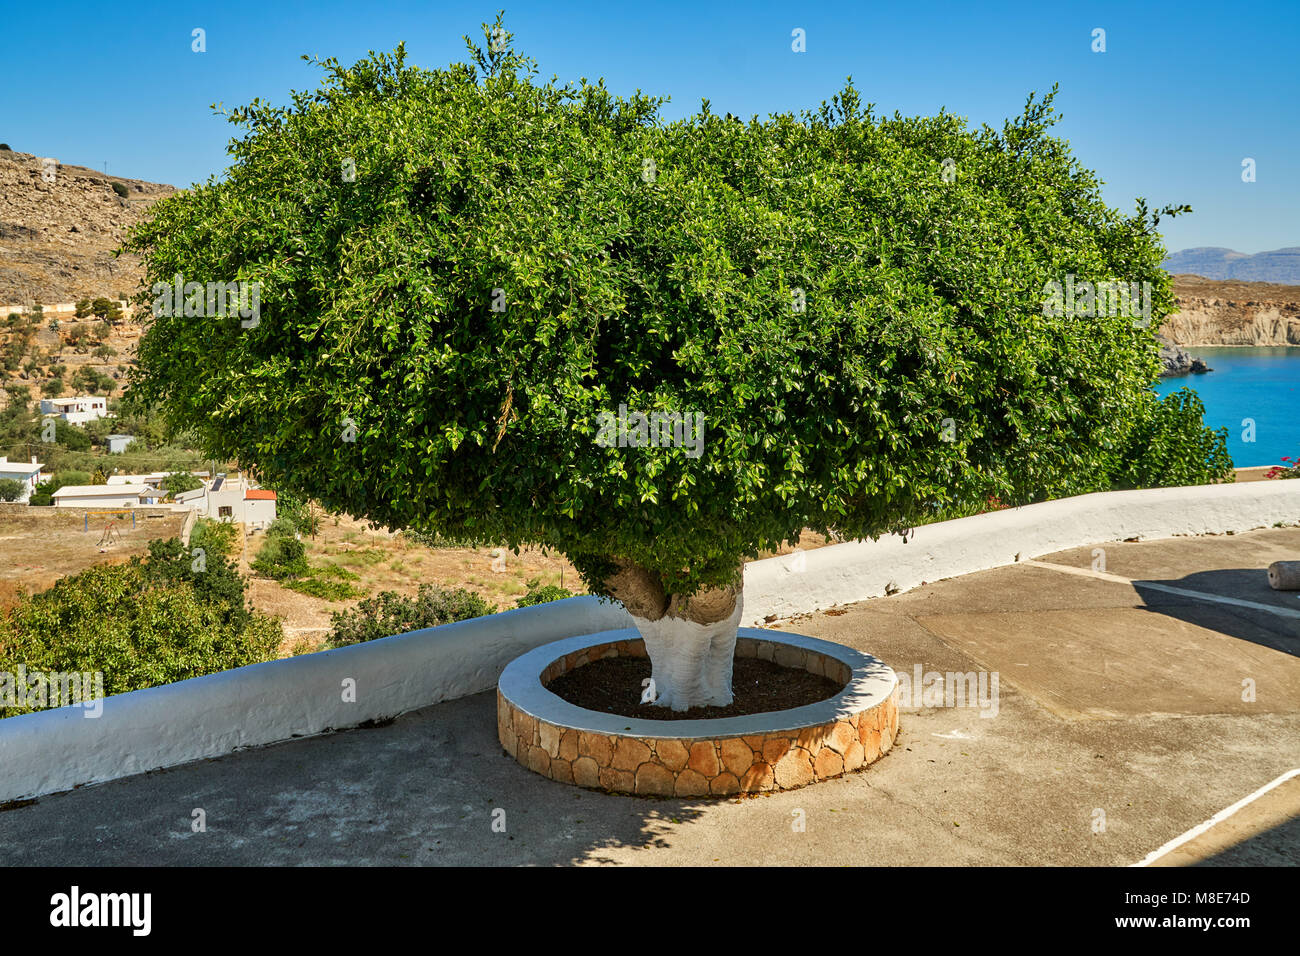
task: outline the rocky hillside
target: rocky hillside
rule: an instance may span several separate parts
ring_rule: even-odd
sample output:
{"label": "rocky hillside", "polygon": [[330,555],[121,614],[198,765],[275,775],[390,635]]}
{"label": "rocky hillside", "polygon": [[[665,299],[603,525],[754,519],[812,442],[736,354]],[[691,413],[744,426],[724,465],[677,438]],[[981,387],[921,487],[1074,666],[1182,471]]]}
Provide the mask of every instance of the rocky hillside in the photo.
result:
{"label": "rocky hillside", "polygon": [[[174,187],[111,176],[80,166],[58,165],[52,183],[44,179],[42,156],[0,149],[0,305],[71,302],[88,297],[125,298],[125,293],[136,290],[142,275],[137,257],[113,258],[112,252],[153,202],[176,191]],[[127,196],[120,196],[112,184],[120,184]]]}
{"label": "rocky hillside", "polygon": [[1210,279],[1192,275],[1177,275],[1174,282],[1174,291],[1179,303],[1179,311],[1165,319],[1160,331],[1173,344],[1186,347],[1228,345],[1251,346],[1300,345],[1300,286]]}

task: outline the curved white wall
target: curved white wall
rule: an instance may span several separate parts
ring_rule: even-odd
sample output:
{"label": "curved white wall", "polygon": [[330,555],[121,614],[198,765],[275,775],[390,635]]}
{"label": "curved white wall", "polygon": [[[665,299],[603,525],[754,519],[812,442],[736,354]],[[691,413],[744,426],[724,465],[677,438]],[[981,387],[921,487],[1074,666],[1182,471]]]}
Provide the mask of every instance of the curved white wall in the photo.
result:
{"label": "curved white wall", "polygon": [[[232,752],[239,749],[351,726],[492,688],[508,662],[542,643],[633,625],[622,606],[581,597],[395,636],[346,648],[260,664],[105,699],[100,718],[87,718],[80,707],[61,708],[0,720],[0,802],[39,795]],[[935,581],[1071,547],[1116,540],[1244,530],[1300,521],[1300,481],[1269,481],[1227,485],[1103,493],[1045,503],[922,527],[906,545],[897,538],[848,543],[748,564],[742,625],[857,601]],[[344,681],[355,680],[356,702],[344,701]]]}
{"label": "curved white wall", "polygon": [[1100,493],[1058,500],[923,526],[904,544],[900,537],[848,543],[749,564],[745,578],[745,623],[758,623],[771,614],[778,618],[881,596],[895,589],[906,591],[925,583],[991,568],[1070,548],[1137,537],[1145,539],[1246,530],[1300,522],[1300,480],[1275,480],[1243,483]]}

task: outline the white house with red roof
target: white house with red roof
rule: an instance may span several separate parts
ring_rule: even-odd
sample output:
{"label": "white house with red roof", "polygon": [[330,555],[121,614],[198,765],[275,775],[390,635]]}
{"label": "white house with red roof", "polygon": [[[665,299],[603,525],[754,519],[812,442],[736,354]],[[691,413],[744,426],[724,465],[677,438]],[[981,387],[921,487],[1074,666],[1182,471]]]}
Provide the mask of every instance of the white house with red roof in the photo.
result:
{"label": "white house with red roof", "polygon": [[251,488],[248,481],[241,475],[231,477],[219,475],[207,485],[206,492],[201,501],[197,498],[193,499],[193,507],[206,517],[222,521],[243,522],[248,529],[263,529],[276,519],[277,492],[271,490]]}

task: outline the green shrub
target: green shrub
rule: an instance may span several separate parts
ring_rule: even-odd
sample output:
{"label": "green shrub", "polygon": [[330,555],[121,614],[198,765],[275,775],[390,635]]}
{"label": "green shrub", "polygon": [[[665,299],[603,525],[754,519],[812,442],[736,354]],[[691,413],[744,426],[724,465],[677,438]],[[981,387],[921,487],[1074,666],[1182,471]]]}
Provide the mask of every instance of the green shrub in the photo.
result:
{"label": "green shrub", "polygon": [[1109,487],[1117,490],[1169,486],[1181,486],[1232,481],[1234,473],[1231,459],[1226,448],[1227,429],[1211,430],[1203,426],[1204,406],[1196,393],[1183,387],[1160,400],[1152,393],[1137,406],[1133,426],[1117,451],[1111,465]]}
{"label": "green shrub", "polygon": [[92,301],[87,298],[76,301],[75,308],[75,317],[80,318],[86,318],[93,314],[92,309]]}
{"label": "green shrub", "polygon": [[206,518],[201,518],[196,521],[190,536],[190,549],[203,548],[208,555],[215,554],[225,558],[231,557],[234,553],[237,534],[235,526],[231,523],[218,521]]}
{"label": "green shrub", "polygon": [[0,478],[0,502],[13,502],[18,500],[23,493],[24,485],[21,481],[9,478]]}
{"label": "green shrub", "polygon": [[313,570],[313,573],[318,576],[337,579],[343,581],[356,581],[360,579],[359,575],[343,567],[333,564],[327,564],[319,568]]}
{"label": "green shrub", "polygon": [[416,597],[405,597],[390,591],[385,591],[347,611],[333,613],[331,619],[333,629],[326,641],[327,647],[337,647],[496,613],[496,608],[480,596],[464,589],[448,590],[425,584],[421,586]]}
{"label": "green shrub", "polygon": [[174,496],[179,493],[203,487],[203,481],[187,471],[176,471],[164,477],[160,484],[161,489]]}
{"label": "green shrub", "polygon": [[[278,620],[256,613],[234,614],[226,599],[203,593],[199,575],[188,581],[172,571],[180,567],[184,556],[151,554],[148,559],[117,565],[100,565],[58,581],[52,588],[34,596],[21,595],[18,604],[0,616],[0,672],[15,672],[20,663],[30,672],[102,672],[105,693],[110,695],[182,680],[275,658],[283,635]],[[0,707],[0,716],[12,716],[33,708]]]}
{"label": "green shrub", "polygon": [[56,473],[55,478],[58,483],[57,487],[69,486],[88,485],[92,483],[92,475],[88,472],[77,470],[67,470]]}
{"label": "green shrub", "polygon": [[311,571],[305,557],[305,545],[295,538],[276,535],[267,537],[255,560],[251,564],[252,569],[262,575],[278,580],[305,576]]}
{"label": "green shrub", "polygon": [[53,504],[52,496],[62,485],[56,477],[42,482],[38,483],[28,500],[29,506],[49,506]]}
{"label": "green shrub", "polygon": [[129,190],[124,184],[117,182],[112,182],[111,186],[113,190],[119,197],[126,198],[129,194]]}
{"label": "green shrub", "polygon": [[[67,422],[61,418],[55,418],[55,439],[56,443],[71,451],[88,451],[91,447],[91,437],[81,429]],[[80,482],[66,482],[70,484],[77,484]]]}
{"label": "green shrub", "polygon": [[227,621],[236,622],[247,620],[251,613],[244,600],[246,586],[234,563],[219,551],[208,551],[203,542],[195,543],[192,538],[189,548],[184,547],[178,538],[149,541],[149,554],[143,565],[148,579],[173,585],[183,583],[190,585],[201,599],[220,607]]}
{"label": "green shrub", "polygon": [[525,607],[565,599],[574,596],[572,592],[565,588],[555,585],[537,586],[531,581],[527,593],[516,601],[516,607]]}
{"label": "green shrub", "polygon": [[265,529],[266,538],[277,537],[295,538],[299,533],[299,528],[292,519],[284,516],[279,516]]}
{"label": "green shrub", "polygon": [[307,595],[333,601],[363,597],[368,591],[343,581],[329,580],[320,576],[317,570],[313,569],[308,577],[282,582],[282,586]]}
{"label": "green shrub", "polygon": [[295,526],[295,531],[310,537],[314,537],[318,530],[318,516],[312,508],[309,502],[290,493],[277,492],[277,520],[284,518],[291,522]]}

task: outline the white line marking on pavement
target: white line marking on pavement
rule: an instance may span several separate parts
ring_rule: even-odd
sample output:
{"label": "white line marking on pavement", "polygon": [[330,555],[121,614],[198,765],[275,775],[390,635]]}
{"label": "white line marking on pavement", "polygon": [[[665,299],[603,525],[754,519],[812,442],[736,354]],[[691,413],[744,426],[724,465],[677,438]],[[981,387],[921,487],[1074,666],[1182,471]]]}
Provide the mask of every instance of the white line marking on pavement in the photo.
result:
{"label": "white line marking on pavement", "polygon": [[1118,583],[1122,583],[1203,601],[1243,607],[1267,612],[1286,617],[1300,619],[1300,611],[1251,601],[1173,587],[1145,580],[1132,579],[1110,573],[1034,560],[1023,560],[1019,564]]}
{"label": "white line marking on pavement", "polygon": [[1226,808],[1207,820],[1149,854],[1142,861],[1129,865],[1133,867],[1145,867],[1182,845],[1196,838],[1250,803],[1294,777],[1300,776],[1300,767],[1286,773],[1248,796]]}

